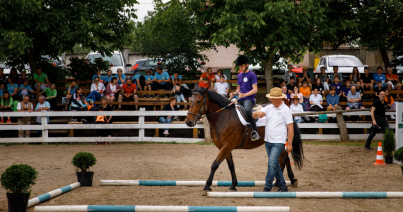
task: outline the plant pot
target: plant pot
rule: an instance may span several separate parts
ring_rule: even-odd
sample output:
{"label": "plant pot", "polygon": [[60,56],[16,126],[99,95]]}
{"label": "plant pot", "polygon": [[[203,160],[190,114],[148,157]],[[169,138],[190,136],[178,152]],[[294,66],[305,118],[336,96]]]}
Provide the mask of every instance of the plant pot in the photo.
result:
{"label": "plant pot", "polygon": [[8,205],[8,211],[11,212],[26,212],[30,195],[30,193],[15,194],[11,193],[7,193]]}
{"label": "plant pot", "polygon": [[392,164],[393,162],[393,156],[385,156],[385,164]]}
{"label": "plant pot", "polygon": [[92,185],[94,172],[76,172],[78,182],[80,182],[81,186],[89,186],[91,187]]}

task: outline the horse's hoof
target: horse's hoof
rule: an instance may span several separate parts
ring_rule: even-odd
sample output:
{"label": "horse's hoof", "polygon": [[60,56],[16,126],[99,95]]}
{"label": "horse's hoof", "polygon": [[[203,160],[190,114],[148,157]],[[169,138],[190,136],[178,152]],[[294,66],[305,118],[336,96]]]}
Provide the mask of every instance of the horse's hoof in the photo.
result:
{"label": "horse's hoof", "polygon": [[213,190],[212,189],[208,187],[206,187],[202,190],[209,192]]}
{"label": "horse's hoof", "polygon": [[295,179],[291,181],[292,185],[292,187],[297,187],[298,185],[298,181],[299,180]]}
{"label": "horse's hoof", "polygon": [[237,189],[235,188],[230,188],[229,191],[232,192],[237,192]]}

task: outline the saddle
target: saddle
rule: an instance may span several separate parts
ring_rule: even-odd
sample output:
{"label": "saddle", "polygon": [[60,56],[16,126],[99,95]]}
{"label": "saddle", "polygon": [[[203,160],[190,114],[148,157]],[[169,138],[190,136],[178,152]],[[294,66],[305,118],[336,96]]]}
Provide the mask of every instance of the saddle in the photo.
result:
{"label": "saddle", "polygon": [[[250,123],[250,121],[246,112],[245,108],[241,105],[236,105],[235,107],[238,112],[239,110],[239,112],[246,122]],[[236,149],[238,149],[242,147],[245,141],[247,136],[251,130],[251,125],[249,124],[247,124],[245,129],[245,133],[243,139],[241,143]],[[255,122],[257,122],[257,119],[255,119]],[[253,112],[255,110],[252,110],[252,114]]]}

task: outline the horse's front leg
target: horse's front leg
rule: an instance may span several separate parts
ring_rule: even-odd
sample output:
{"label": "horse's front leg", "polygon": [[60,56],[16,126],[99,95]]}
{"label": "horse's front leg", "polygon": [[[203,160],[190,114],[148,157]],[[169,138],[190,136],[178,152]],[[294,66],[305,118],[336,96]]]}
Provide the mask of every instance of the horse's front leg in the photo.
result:
{"label": "horse's front leg", "polygon": [[222,147],[224,148],[221,148],[217,157],[213,163],[211,167],[211,171],[209,177],[206,182],[206,184],[204,190],[207,191],[211,191],[212,189],[210,187],[212,184],[214,176],[215,173],[222,161],[227,157],[228,153],[230,153],[231,149],[230,151],[229,148]]}
{"label": "horse's front leg", "polygon": [[237,179],[235,171],[235,168],[232,156],[232,153],[230,152],[226,159],[228,164],[229,169],[231,173],[232,180],[232,184],[230,188],[228,189],[231,191],[237,191],[235,187],[237,186]]}

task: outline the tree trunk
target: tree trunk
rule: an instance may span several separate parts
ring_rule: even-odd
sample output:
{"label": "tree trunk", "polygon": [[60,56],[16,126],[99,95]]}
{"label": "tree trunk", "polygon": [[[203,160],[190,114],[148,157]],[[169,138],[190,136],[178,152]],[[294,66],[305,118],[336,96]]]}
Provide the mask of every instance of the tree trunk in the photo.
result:
{"label": "tree trunk", "polygon": [[389,67],[390,67],[390,63],[387,53],[387,49],[385,48],[381,48],[380,51],[383,61],[385,68],[385,69]]}
{"label": "tree trunk", "polygon": [[31,72],[32,77],[34,72],[35,74],[37,70],[36,64],[36,60],[34,55],[35,55],[33,50],[32,48],[28,48],[28,54],[27,52],[28,61],[30,66]]}

